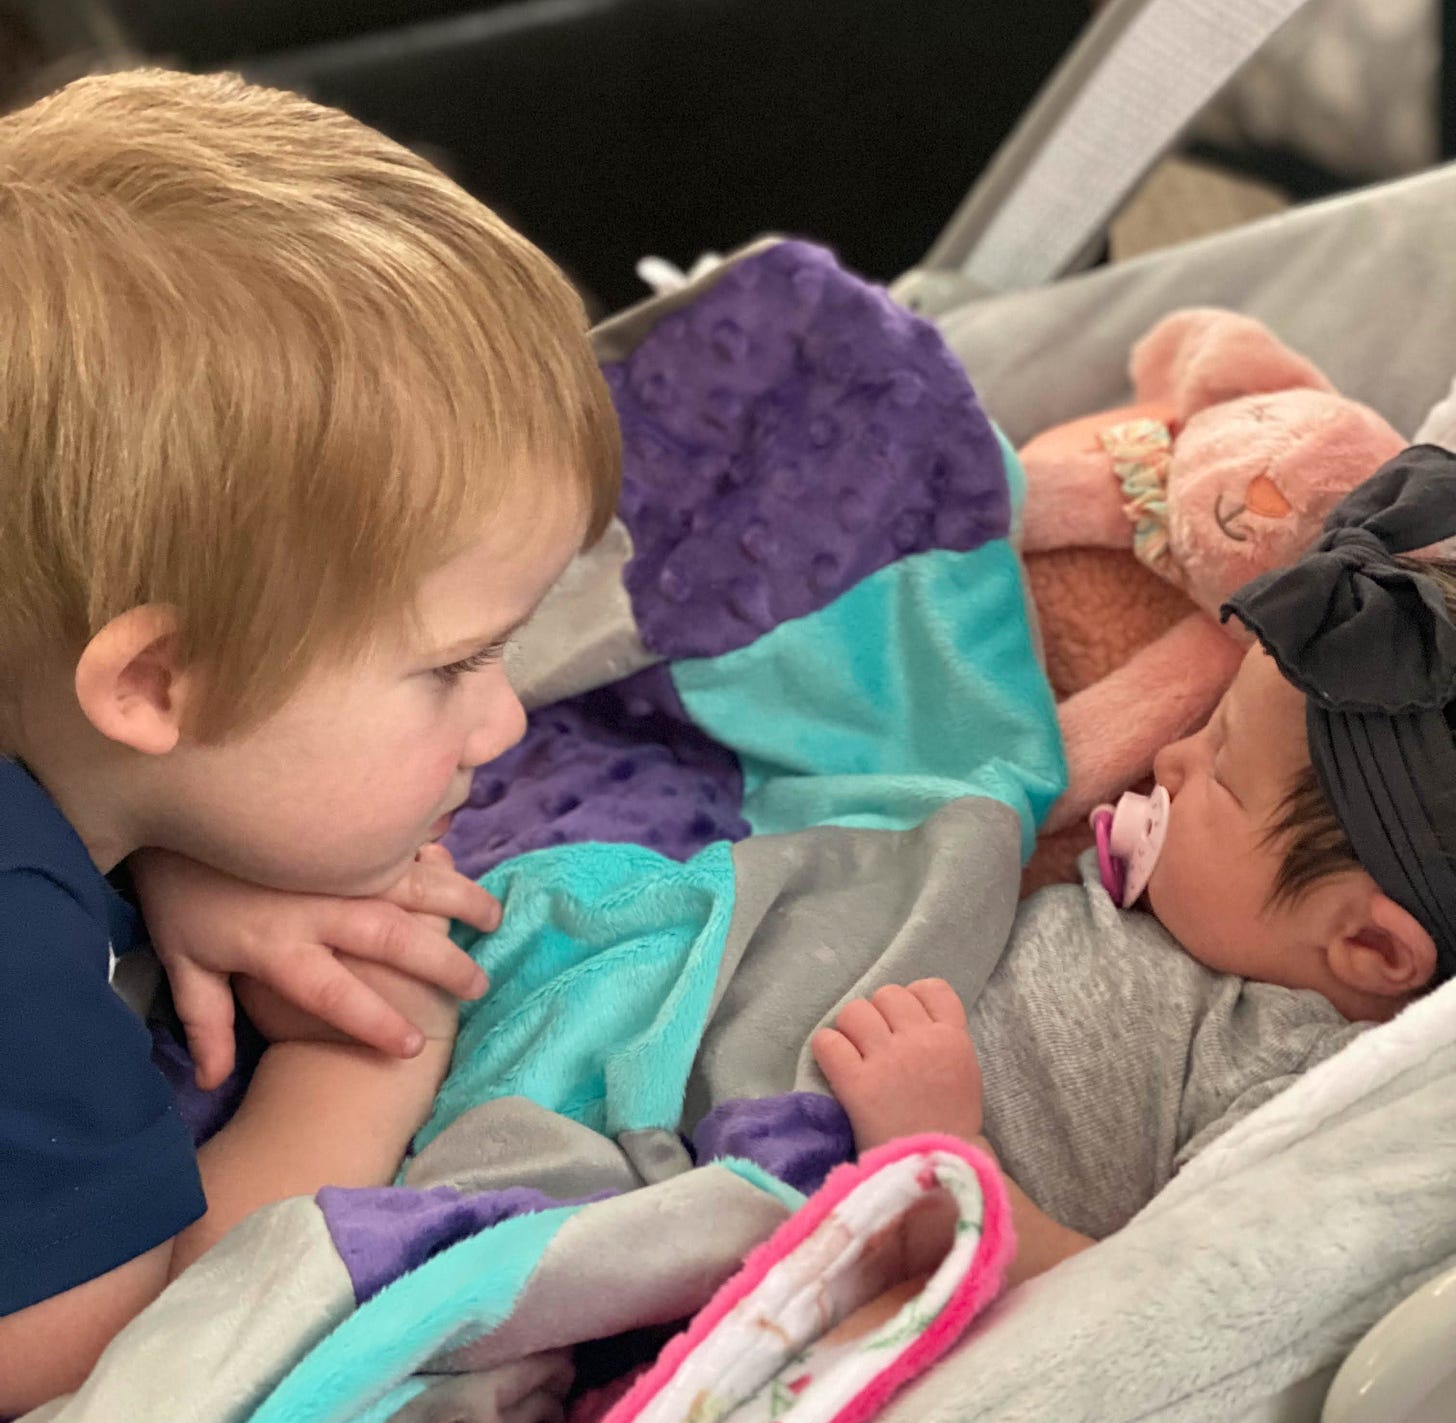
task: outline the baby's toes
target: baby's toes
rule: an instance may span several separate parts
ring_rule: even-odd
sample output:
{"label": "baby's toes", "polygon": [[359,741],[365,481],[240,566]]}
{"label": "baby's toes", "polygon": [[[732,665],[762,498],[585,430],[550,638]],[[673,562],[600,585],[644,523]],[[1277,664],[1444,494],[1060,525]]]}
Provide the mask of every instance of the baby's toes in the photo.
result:
{"label": "baby's toes", "polygon": [[925,1009],[930,1019],[937,1023],[964,1029],[968,1023],[964,1006],[959,996],[949,983],[942,979],[924,979],[910,985],[910,991]]}
{"label": "baby's toes", "polygon": [[863,1059],[859,1051],[843,1033],[829,1029],[821,1029],[811,1038],[811,1049],[816,1062],[837,1097],[843,1098],[847,1091],[852,1091],[852,1080],[863,1065]]}
{"label": "baby's toes", "polygon": [[891,1036],[890,1026],[876,1005],[866,1000],[855,1000],[842,1009],[836,1024],[838,1030],[863,1056],[888,1043]]}
{"label": "baby's toes", "polygon": [[919,998],[907,988],[899,985],[888,985],[876,991],[871,1001],[894,1032],[908,1031],[927,1025],[931,1020],[926,1008]]}

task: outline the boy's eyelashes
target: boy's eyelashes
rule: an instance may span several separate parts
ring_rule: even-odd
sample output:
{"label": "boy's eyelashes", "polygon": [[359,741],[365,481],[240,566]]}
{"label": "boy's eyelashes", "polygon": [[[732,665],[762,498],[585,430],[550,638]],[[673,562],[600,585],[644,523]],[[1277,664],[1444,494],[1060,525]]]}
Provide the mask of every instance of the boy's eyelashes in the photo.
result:
{"label": "boy's eyelashes", "polygon": [[432,669],[432,675],[445,685],[453,685],[464,676],[484,668],[500,660],[507,648],[510,639],[504,637],[462,659]]}

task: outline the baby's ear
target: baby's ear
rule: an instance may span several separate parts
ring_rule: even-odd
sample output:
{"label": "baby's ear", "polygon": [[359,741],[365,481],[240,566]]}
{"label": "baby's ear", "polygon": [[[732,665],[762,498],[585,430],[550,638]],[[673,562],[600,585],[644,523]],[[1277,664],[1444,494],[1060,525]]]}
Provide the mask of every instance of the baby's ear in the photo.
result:
{"label": "baby's ear", "polygon": [[1214,308],[1192,308],[1171,314],[1152,328],[1134,348],[1130,360],[1131,378],[1138,401],[1165,401],[1173,407],[1179,425],[1203,409],[1243,396],[1299,388],[1333,391],[1332,385],[1315,366],[1279,340],[1267,327],[1253,318]]}
{"label": "baby's ear", "polygon": [[1425,988],[1435,974],[1437,957],[1433,938],[1411,914],[1378,889],[1373,889],[1366,909],[1353,933],[1339,939],[1329,950],[1329,968],[1341,982],[1360,993],[1384,999],[1406,998]]}
{"label": "baby's ear", "polygon": [[185,701],[176,609],[149,604],[128,611],[113,619],[91,638],[79,658],[73,682],[78,703],[91,724],[108,739],[148,755],[166,754],[176,746],[181,730]]}

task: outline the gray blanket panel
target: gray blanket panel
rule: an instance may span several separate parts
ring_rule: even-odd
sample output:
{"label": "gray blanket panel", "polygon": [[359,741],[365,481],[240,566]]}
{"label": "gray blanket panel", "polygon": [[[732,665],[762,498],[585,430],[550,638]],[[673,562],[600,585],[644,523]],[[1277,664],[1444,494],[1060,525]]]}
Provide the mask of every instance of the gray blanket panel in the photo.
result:
{"label": "gray blanket panel", "polygon": [[438,1361],[440,1370],[480,1370],[589,1339],[603,1338],[644,1326],[669,1323],[695,1313],[740,1268],[747,1253],[770,1236],[790,1213],[782,1201],[720,1165],[712,1165],[589,1207],[566,1222],[547,1249],[518,1300],[510,1319],[489,1335]]}
{"label": "gray blanket panel", "polygon": [[440,1376],[429,1381],[424,1391],[392,1417],[389,1423],[561,1423],[561,1405],[574,1375],[569,1353],[564,1351],[514,1361],[486,1371]]}
{"label": "gray blanket panel", "polygon": [[1371,405],[1409,436],[1449,385],[1456,363],[1450,315],[1456,308],[1456,266],[1448,257],[1456,242],[1456,164],[1418,176],[1301,208],[1255,224],[1044,287],[966,303],[939,317],[947,342],[966,367],[987,409],[1017,446],[1060,421],[1121,403],[1128,397],[1127,362],[1132,345],[1161,317],[1184,306],[1226,306],[1267,322],[1280,337],[1317,363],[1343,393]]}
{"label": "gray blanket panel", "polygon": [[558,1200],[575,1200],[605,1192],[629,1191],[640,1187],[644,1181],[621,1146],[592,1129],[519,1096],[488,1101],[468,1111],[430,1143],[411,1163],[405,1174],[404,1185],[424,1189],[445,1185],[468,1194],[528,1186]]}
{"label": "gray blanket panel", "polygon": [[311,1198],[297,1198],[254,1213],[179,1277],[114,1340],[80,1392],[28,1415],[23,1423],[191,1423],[244,1423],[278,1378],[354,1309],[355,1297],[349,1275]]}
{"label": "gray blanket panel", "polygon": [[620,521],[614,519],[600,541],[575,559],[507,650],[506,661],[513,685],[528,709],[546,705],[629,676],[659,660],[641,642],[622,574],[633,553],[630,536]]}
{"label": "gray blanket panel", "polygon": [[820,828],[789,835],[752,837],[733,848],[738,889],[714,1005],[687,1091],[685,1121],[694,1122],[724,1099],[771,1096],[791,1090],[826,1090],[808,1049],[808,1038],[846,1002],[885,985],[938,976],[948,979],[969,1003],[977,997],[1004,949],[1015,912],[1019,880],[1020,826],[1015,812],[993,799],[967,798],[949,803],[914,830],[900,831]]}

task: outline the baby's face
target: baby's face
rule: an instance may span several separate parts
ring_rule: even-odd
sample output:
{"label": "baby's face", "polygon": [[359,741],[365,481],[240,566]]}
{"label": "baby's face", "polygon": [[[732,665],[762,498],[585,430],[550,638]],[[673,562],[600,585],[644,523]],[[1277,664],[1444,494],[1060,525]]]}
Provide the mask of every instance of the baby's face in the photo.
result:
{"label": "baby's face", "polygon": [[424,579],[411,627],[382,631],[375,647],[346,666],[318,669],[280,711],[252,731],[214,745],[190,745],[177,760],[168,842],[233,875],[279,888],[348,895],[376,893],[402,876],[422,843],[439,837],[468,792],[473,770],[513,746],[525,731],[525,716],[501,662],[505,639],[535,608],[582,542],[586,515],[574,496],[562,496],[552,508],[546,500],[522,501],[532,508],[501,508],[498,524]]}
{"label": "baby's face", "polygon": [[1309,766],[1304,697],[1284,679],[1271,658],[1257,646],[1248,653],[1235,680],[1203,730],[1162,750],[1153,771],[1172,799],[1167,834],[1147,891],[1155,915],[1192,956],[1213,969],[1291,987],[1310,987],[1305,949],[1320,939],[1323,909],[1319,887],[1295,904],[1270,905],[1271,893],[1286,847],[1268,836],[1296,779]]}

